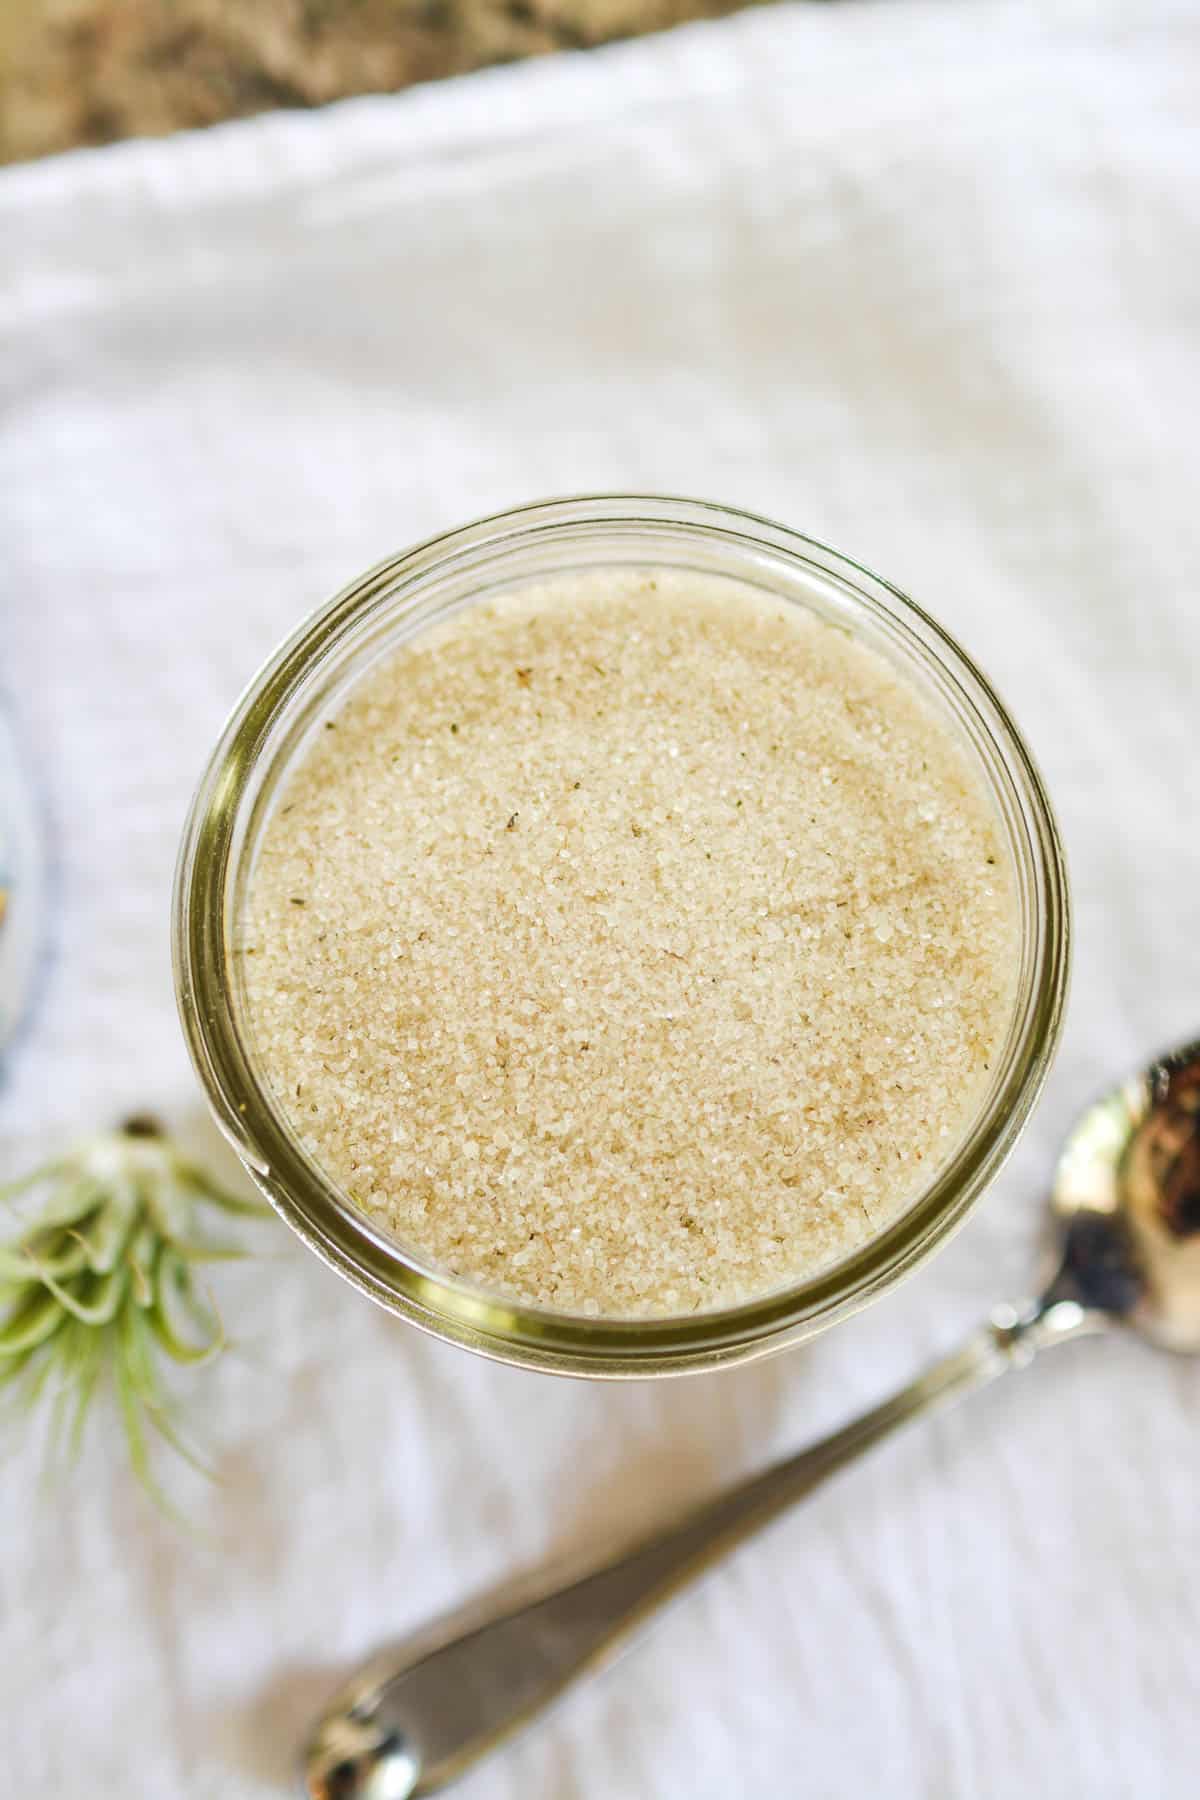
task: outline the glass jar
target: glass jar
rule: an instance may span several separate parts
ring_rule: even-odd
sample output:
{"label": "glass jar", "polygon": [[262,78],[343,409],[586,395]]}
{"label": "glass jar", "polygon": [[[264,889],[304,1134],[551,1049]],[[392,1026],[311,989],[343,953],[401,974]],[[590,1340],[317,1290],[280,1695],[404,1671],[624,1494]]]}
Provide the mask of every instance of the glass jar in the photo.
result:
{"label": "glass jar", "polygon": [[[303,624],[251,683],[216,747],[185,827],[174,893],[173,941],[177,1000],[189,1047],[215,1116],[259,1187],[313,1250],[372,1299],[442,1338],[519,1365],[586,1376],[660,1375],[732,1364],[796,1343],[857,1310],[912,1269],[960,1225],[1012,1147],[1043,1083],[1060,1028],[1068,973],[1069,901],[1062,847],[1040,777],[1013,723],[977,668],[929,617],[891,586],[839,554],[778,525],[717,504],[651,497],[590,497],[525,506],[441,536],[376,565]],[[854,1254],[789,1287],[726,1310],[625,1321],[536,1310],[498,1297],[424,1263],[361,1213],[329,1180],[297,1140],[258,1066],[247,1022],[238,945],[248,878],[281,787],[315,727],[336,710],[361,674],[397,644],[485,597],[549,576],[602,566],[667,567],[735,577],[854,633],[902,671],[962,743],[992,799],[1012,867],[1020,914],[1020,965],[1010,1029],[987,1092],[960,1143],[903,1215]]]}

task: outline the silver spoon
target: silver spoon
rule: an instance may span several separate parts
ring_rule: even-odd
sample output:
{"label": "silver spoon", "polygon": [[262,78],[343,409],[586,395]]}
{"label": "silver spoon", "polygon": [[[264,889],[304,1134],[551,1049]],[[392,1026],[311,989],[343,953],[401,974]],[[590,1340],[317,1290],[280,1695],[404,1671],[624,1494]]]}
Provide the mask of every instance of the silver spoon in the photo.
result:
{"label": "silver spoon", "polygon": [[450,1784],[552,1702],[580,1675],[602,1668],[627,1647],[633,1631],[714,1562],[905,1422],[1029,1362],[1043,1348],[1124,1324],[1169,1350],[1200,1352],[1200,1048],[1200,1041],[1154,1063],[1081,1116],[1061,1155],[1050,1200],[1056,1245],[1052,1271],[1037,1300],[997,1307],[981,1330],[889,1399],[826,1438],[742,1483],[641,1544],[563,1585],[511,1590],[374,1659],[341,1691],[319,1723],[305,1755],[305,1772],[310,1800],[408,1800]]}

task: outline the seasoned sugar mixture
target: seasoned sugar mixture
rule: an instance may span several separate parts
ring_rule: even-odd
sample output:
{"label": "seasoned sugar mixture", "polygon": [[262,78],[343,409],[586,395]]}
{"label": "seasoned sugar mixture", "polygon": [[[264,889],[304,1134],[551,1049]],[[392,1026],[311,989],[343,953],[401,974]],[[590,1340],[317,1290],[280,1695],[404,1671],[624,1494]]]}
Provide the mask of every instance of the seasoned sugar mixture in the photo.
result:
{"label": "seasoned sugar mixture", "polygon": [[355,1203],[420,1257],[503,1295],[557,1310],[611,1316],[684,1313],[745,1300],[809,1274],[869,1240],[916,1196],[972,1119],[1009,1020],[1018,947],[1012,879],[987,799],[958,746],[907,682],[848,635],[741,584],[678,572],[607,570],[558,579],[474,608],[389,655],[314,737],[265,833],[245,920],[246,1007],[258,1052],[283,1109],[308,1151]]}

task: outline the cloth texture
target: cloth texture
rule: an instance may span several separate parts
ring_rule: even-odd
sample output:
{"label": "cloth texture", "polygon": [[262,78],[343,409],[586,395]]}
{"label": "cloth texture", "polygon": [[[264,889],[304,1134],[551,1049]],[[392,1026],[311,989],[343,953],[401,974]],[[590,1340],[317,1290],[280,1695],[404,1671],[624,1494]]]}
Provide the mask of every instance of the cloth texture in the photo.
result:
{"label": "cloth texture", "polygon": [[[1150,1053],[1200,1032],[1196,421],[1200,414],[1200,17],[1193,4],[849,4],[772,8],[623,47],[177,139],[74,154],[0,175],[0,679],[41,783],[53,869],[47,955],[35,1009],[2,1070],[0,1178],[97,1125],[151,1108],[224,1168],[175,1019],[167,939],[172,866],[186,804],[229,707],[262,660],[308,610],[385,553],[486,512],[549,494],[623,489],[707,496],[775,516],[881,571],[938,616],[989,672],[1028,737],[1058,809],[1073,872],[1077,951],[1068,1026],[1043,1102],[1010,1163],[961,1235],[897,1292],[804,1350],[720,1375],[630,1386],[555,1380],[491,1365],[405,1329],[330,1273],[281,1227],[265,1229],[266,1257],[216,1280],[235,1351],[185,1384],[192,1432],[214,1452],[221,1483],[187,1489],[194,1536],[159,1518],[128,1474],[116,1425],[98,1428],[64,1487],[44,1490],[33,1436],[9,1426],[0,1476],[0,1632],[8,1787],[61,1800],[260,1800],[297,1790],[295,1751],[318,1705],[361,1656],[513,1572],[654,1522],[871,1404],[1002,1301],[1027,1290],[1056,1146],[1079,1107]],[[1200,1760],[1200,1369],[1127,1339],[1075,1345],[884,1448],[711,1576],[631,1658],[462,1783],[464,1800],[890,1796],[898,1800],[1186,1800]]]}

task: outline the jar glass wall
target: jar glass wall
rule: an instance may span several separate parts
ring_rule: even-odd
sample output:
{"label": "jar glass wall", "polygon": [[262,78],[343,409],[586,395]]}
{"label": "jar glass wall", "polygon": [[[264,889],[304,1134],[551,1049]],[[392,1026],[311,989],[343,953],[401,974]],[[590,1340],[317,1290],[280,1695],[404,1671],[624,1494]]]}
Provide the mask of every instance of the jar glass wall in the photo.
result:
{"label": "jar glass wall", "polygon": [[[1068,969],[1069,905],[1062,847],[1041,781],[1019,734],[983,676],[937,625],[898,591],[837,553],[770,522],[718,505],[662,498],[598,497],[544,503],[508,512],[434,539],[376,566],[303,624],[252,682],[218,743],[187,820],[177,873],[173,931],[177,999],[190,1050],[215,1115],[258,1185],[310,1247],[372,1298],[438,1336],[514,1363],[580,1375],[622,1376],[676,1373],[739,1361],[801,1340],[857,1309],[913,1268],[963,1220],[1010,1150],[1041,1087],[1061,1024]],[[328,1178],[298,1141],[258,1064],[248,1024],[239,950],[248,881],[266,823],[312,731],[338,708],[363,673],[397,645],[470,605],[531,582],[602,567],[675,569],[736,578],[847,630],[890,660],[958,739],[991,799],[1011,866],[1019,919],[1019,959],[1010,1029],[981,1104],[957,1146],[902,1215],[850,1257],[779,1291],[726,1310],[624,1321],[545,1311],[512,1303],[426,1264],[370,1220]]]}

